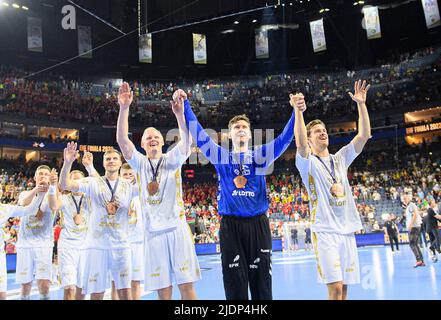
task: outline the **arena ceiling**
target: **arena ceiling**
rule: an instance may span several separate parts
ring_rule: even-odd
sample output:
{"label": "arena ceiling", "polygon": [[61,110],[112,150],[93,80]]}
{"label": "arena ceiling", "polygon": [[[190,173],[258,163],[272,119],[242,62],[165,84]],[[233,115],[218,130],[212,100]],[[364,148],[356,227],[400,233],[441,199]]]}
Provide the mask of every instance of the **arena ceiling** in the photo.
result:
{"label": "arena ceiling", "polygon": [[[367,0],[354,6],[356,0],[279,0],[141,0],[138,16],[138,1],[100,0],[22,0],[14,1],[29,8],[28,12],[0,6],[0,57],[4,64],[12,63],[39,69],[59,64],[53,71],[78,73],[103,72],[115,72],[126,77],[147,78],[204,77],[254,74],[320,67],[338,67],[355,68],[372,64],[379,58],[401,51],[409,51],[431,45],[439,45],[441,37],[440,27],[427,30],[420,0],[396,1],[383,1]],[[75,30],[62,30],[61,25],[61,7],[74,2],[77,6],[77,24],[92,26],[93,33],[94,59],[73,59],[66,64],[61,63],[77,55],[77,34]],[[43,53],[28,52],[26,44],[26,16],[37,16],[43,18],[43,35],[44,49]],[[270,58],[261,60],[255,58],[254,29],[263,24],[277,24],[291,27],[272,31],[269,36]],[[382,39],[368,40],[361,23],[363,16],[361,9],[363,5],[379,5]],[[153,64],[138,64],[138,21],[147,31],[153,33]],[[323,18],[328,50],[318,54],[313,53],[308,21]],[[207,34],[208,65],[204,66],[193,65],[192,32]],[[224,30],[234,30],[225,35]],[[330,10],[320,13],[325,8]]]}

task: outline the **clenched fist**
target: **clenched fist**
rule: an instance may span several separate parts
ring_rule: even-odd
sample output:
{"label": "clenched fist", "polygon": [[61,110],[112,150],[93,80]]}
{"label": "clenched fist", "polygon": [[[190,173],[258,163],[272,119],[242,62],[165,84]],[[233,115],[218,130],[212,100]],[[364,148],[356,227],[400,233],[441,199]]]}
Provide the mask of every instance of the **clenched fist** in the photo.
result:
{"label": "clenched fist", "polygon": [[290,105],[295,109],[301,112],[304,112],[306,109],[306,103],[304,99],[304,95],[301,93],[297,93],[299,94],[291,94],[289,95],[290,99]]}

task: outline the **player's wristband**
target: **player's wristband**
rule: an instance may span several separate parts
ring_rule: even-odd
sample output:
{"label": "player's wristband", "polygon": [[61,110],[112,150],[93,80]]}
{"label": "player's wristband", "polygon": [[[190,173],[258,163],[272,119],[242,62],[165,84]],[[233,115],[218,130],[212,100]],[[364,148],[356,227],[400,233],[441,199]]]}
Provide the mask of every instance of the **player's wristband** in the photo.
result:
{"label": "player's wristband", "polygon": [[48,194],[51,195],[56,195],[56,186],[52,185],[50,185],[48,190]]}

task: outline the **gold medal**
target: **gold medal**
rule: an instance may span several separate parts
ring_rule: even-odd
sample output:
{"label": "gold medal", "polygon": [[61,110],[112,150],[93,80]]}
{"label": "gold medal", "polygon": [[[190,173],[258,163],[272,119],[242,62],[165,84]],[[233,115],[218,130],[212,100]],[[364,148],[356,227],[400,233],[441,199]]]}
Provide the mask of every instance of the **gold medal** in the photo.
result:
{"label": "gold medal", "polygon": [[116,203],[112,201],[107,203],[106,208],[108,215],[115,215],[117,211],[118,207]]}
{"label": "gold medal", "polygon": [[84,219],[81,214],[76,214],[73,219],[75,224],[78,225],[82,224],[84,220]]}
{"label": "gold medal", "polygon": [[330,191],[333,196],[339,198],[344,197],[344,188],[342,184],[338,182],[336,182],[331,186]]}
{"label": "gold medal", "polygon": [[159,187],[159,183],[155,181],[153,181],[148,184],[148,191],[149,195],[153,196],[153,195],[157,194]]}
{"label": "gold medal", "polygon": [[236,188],[241,189],[245,188],[247,181],[248,180],[244,177],[245,176],[239,175],[235,177],[233,181],[236,187]]}

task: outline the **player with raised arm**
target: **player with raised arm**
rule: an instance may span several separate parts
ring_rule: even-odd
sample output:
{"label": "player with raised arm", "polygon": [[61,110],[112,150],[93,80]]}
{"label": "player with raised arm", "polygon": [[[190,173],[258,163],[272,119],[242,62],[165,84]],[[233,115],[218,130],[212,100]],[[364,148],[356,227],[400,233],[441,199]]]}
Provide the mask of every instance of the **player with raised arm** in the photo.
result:
{"label": "player with raised arm", "polygon": [[90,198],[90,217],[86,243],[86,255],[82,288],[82,294],[91,294],[91,299],[98,300],[103,299],[105,290],[108,285],[108,273],[110,272],[115,283],[120,299],[131,300],[131,253],[128,232],[128,214],[130,203],[135,191],[131,184],[119,178],[119,170],[122,164],[121,154],[116,150],[109,150],[104,153],[103,164],[105,175],[101,177],[89,177],[78,180],[72,180],[69,174],[72,165],[78,154],[76,143],[69,143],[64,151],[64,163],[60,175],[60,184],[62,189],[81,193]]}
{"label": "player with raised arm", "polygon": [[[216,144],[201,126],[191,108],[189,101],[185,100],[184,114],[187,127],[200,150],[204,155],[215,167],[218,178],[218,212],[222,216],[219,234],[223,277],[226,300],[248,300],[248,289],[250,289],[252,299],[272,299],[272,279],[271,260],[272,244],[270,227],[267,215],[268,205],[265,176],[268,169],[278,157],[282,155],[292,141],[294,124],[294,112],[291,116],[282,133],[274,140],[250,151],[251,128],[249,118],[245,115],[239,115],[232,118],[229,122],[229,137],[232,141],[233,147],[231,151]],[[300,103],[303,98],[298,97]]]}
{"label": "player with raised arm", "polygon": [[174,278],[179,288],[183,300],[197,299],[193,283],[201,279],[200,270],[190,229],[186,221],[182,193],[181,167],[189,156],[191,143],[185,123],[183,111],[183,101],[186,97],[185,93],[181,90],[176,91],[171,105],[179,126],[181,139],[173,149],[164,154],[162,150],[164,140],[161,134],[157,129],[150,127],[145,130],[141,140],[141,147],[145,150],[146,156],[138,152],[128,136],[128,124],[129,108],[133,98],[133,93],[127,83],[123,83],[119,90],[118,101],[120,108],[117,127],[117,141],[125,158],[136,174],[140,192],[140,200],[145,222],[145,290],[157,291],[159,299],[163,300],[172,298],[172,286]]}
{"label": "player with raised arm", "polygon": [[[355,94],[349,93],[350,97],[357,103],[359,116],[358,125],[358,133],[350,143],[342,148],[335,154],[330,154],[328,149],[329,139],[325,125],[321,120],[314,120],[305,125],[302,109],[295,107],[296,118],[295,125],[295,139],[297,148],[296,165],[310,197],[310,205],[312,240],[316,256],[319,280],[327,285],[329,299],[336,300],[345,300],[347,296],[347,285],[359,283],[360,275],[355,233],[363,228],[360,219],[351,190],[347,176],[347,169],[354,160],[361,152],[366,143],[371,136],[370,122],[366,104],[366,96],[369,86],[359,80],[354,83]],[[294,107],[294,96],[291,103]]]}

